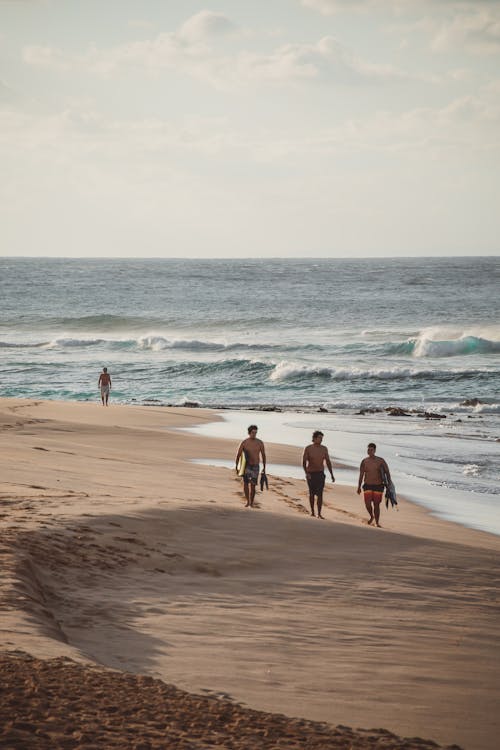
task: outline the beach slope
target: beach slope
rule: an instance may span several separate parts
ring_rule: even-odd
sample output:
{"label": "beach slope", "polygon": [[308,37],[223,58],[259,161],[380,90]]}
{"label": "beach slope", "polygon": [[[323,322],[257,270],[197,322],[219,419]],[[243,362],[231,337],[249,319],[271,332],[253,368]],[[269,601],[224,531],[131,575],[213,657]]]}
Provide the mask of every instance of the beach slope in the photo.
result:
{"label": "beach slope", "polygon": [[[0,644],[2,681],[9,698],[5,739],[17,748],[15,737],[47,736],[53,747],[136,747],[141,713],[151,735],[148,747],[161,747],[171,728],[185,722],[184,747],[206,747],[205,741],[223,747],[426,747],[402,742],[397,736],[430,738],[443,746],[455,743],[469,750],[494,750],[500,728],[496,703],[500,684],[499,585],[499,539],[440,521],[403,500],[399,513],[383,514],[383,530],[366,526],[360,500],[350,488],[328,488],[324,521],[309,518],[304,483],[274,476],[272,463],[300,462],[296,447],[273,445],[264,434],[269,457],[270,490],[258,495],[257,509],[244,509],[240,481],[229,470],[190,463],[191,458],[234,458],[234,442],[193,436],[179,428],[219,418],[209,411],[18,400],[0,400],[0,443],[2,459],[0,506],[2,571]],[[99,740],[106,704],[120,719],[116,745]],[[188,714],[218,715],[205,739],[199,725],[190,740]],[[56,706],[75,706],[74,724],[46,706],[46,695],[52,695]],[[158,726],[141,701],[157,694]],[[305,717],[306,723],[289,723],[270,714]],[[332,728],[338,725],[391,730],[366,732]],[[70,731],[83,733],[77,744],[63,744]],[[109,697],[122,690],[128,691],[122,702]],[[253,722],[263,732],[245,735]],[[235,742],[239,727],[248,744]],[[176,706],[167,721],[166,705]],[[71,686],[86,685],[76,696]]]}

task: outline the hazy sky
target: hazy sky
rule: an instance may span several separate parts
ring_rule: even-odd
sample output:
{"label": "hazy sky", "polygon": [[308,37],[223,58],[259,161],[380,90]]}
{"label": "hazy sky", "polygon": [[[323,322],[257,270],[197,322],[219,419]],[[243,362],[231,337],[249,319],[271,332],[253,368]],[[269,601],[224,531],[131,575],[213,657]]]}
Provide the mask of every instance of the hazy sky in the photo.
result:
{"label": "hazy sky", "polygon": [[3,255],[56,256],[234,257],[265,256],[321,257],[499,254],[500,245],[500,1],[408,0],[177,0],[0,0],[0,240]]}

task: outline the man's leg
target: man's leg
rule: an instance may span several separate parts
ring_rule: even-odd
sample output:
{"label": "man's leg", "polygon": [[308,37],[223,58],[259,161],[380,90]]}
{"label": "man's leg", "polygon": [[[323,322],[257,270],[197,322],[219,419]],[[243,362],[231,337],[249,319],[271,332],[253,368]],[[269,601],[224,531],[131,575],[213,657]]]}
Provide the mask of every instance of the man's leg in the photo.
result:
{"label": "man's leg", "polygon": [[256,489],[256,485],[257,484],[252,481],[250,484],[250,507],[253,507]]}
{"label": "man's leg", "polygon": [[244,479],[244,492],[246,500],[247,501],[245,507],[248,507],[250,504],[250,492],[249,483],[245,477]]}
{"label": "man's leg", "polygon": [[368,523],[370,526],[373,521],[374,517],[372,508],[373,492],[368,490],[364,492],[364,497],[365,505],[369,515],[369,519]]}
{"label": "man's leg", "polygon": [[309,492],[309,499],[311,511],[311,516],[315,517],[314,508],[314,491],[313,493],[310,489]]}
{"label": "man's leg", "polygon": [[318,518],[324,519],[322,518],[324,518],[321,513],[323,501],[323,492],[322,490],[318,492],[317,497],[317,502]]}
{"label": "man's leg", "polygon": [[381,527],[381,524],[379,523],[380,515],[380,506],[382,498],[382,493],[374,492],[373,503],[375,521],[377,527]]}

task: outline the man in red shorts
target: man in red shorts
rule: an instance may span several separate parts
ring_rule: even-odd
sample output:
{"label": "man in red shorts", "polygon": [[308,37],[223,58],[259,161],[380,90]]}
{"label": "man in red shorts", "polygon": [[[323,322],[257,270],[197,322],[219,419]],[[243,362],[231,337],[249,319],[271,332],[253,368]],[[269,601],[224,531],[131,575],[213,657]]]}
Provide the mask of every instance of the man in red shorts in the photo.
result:
{"label": "man in red shorts", "polygon": [[375,443],[369,443],[367,450],[368,456],[361,461],[357,493],[360,494],[363,486],[365,506],[369,514],[369,526],[375,520],[376,526],[380,527],[379,519],[380,517],[380,505],[385,487],[385,482],[391,481],[390,471],[386,462],[384,459],[375,455],[376,447]]}

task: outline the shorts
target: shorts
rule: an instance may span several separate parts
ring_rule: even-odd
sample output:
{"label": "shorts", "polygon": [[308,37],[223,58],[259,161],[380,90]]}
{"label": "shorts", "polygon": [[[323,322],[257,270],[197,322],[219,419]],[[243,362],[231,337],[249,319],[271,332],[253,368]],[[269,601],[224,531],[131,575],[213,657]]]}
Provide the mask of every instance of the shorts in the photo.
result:
{"label": "shorts", "polygon": [[256,485],[258,480],[259,472],[259,464],[255,465],[247,464],[243,477],[245,485],[250,483]]}
{"label": "shorts", "polygon": [[102,397],[103,396],[108,395],[110,391],[110,386],[108,385],[102,385],[100,389]]}
{"label": "shorts", "polygon": [[323,492],[325,484],[325,476],[324,472],[310,472],[307,481],[310,493],[315,495],[319,495]]}
{"label": "shorts", "polygon": [[364,499],[369,502],[380,503],[382,499],[383,493],[385,488],[384,485],[368,484],[363,484],[364,495]]}

